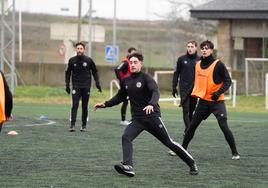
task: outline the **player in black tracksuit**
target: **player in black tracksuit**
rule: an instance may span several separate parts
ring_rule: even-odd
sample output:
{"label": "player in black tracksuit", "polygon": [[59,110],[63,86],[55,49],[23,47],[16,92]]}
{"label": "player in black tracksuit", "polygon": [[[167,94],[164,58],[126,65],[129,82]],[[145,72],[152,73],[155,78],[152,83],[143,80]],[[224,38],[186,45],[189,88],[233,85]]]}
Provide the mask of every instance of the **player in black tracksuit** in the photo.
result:
{"label": "player in black tracksuit", "polygon": [[198,173],[196,164],[192,157],[182,146],[175,142],[170,138],[165,126],[161,118],[160,108],[158,102],[160,95],[156,82],[154,81],[152,77],[140,71],[142,65],[143,57],[140,53],[135,53],[130,55],[131,75],[123,80],[122,80],[120,89],[116,95],[110,100],[103,103],[99,103],[95,105],[95,109],[100,108],[111,107],[120,103],[125,100],[127,96],[129,97],[131,108],[132,119],[130,124],[126,128],[122,137],[123,160],[122,164],[115,165],[116,172],[130,176],[134,176],[132,157],[133,150],[132,146],[132,142],[142,131],[146,130],[154,136],[179,156],[190,168],[190,174],[195,175]]}
{"label": "player in black tracksuit", "polygon": [[179,88],[181,101],[180,102],[180,106],[182,106],[183,114],[183,118],[185,127],[184,132],[186,132],[186,130],[189,125],[193,115],[197,101],[198,100],[190,95],[193,87],[194,81],[194,76],[195,66],[196,62],[201,58],[197,55],[197,42],[195,41],[189,41],[187,44],[187,53],[184,55],[179,57],[176,64],[176,68],[173,75],[172,90],[173,88],[172,94],[176,99],[176,97],[178,93],[177,88],[178,80],[179,78]]}
{"label": "player in black tracksuit", "polygon": [[[84,55],[85,45],[80,42],[76,44],[76,49],[77,55],[69,59],[68,65],[65,74],[66,91],[68,94],[72,93],[72,99],[71,118],[70,117],[71,125],[69,131],[71,132],[75,131],[74,127],[76,122],[77,110],[79,105],[80,97],[82,100],[82,126],[80,130],[82,132],[86,131],[86,127],[88,119],[88,104],[90,95],[91,81],[91,72],[93,76],[96,83],[96,87],[98,88],[99,92],[101,92],[101,86],[100,86],[98,74],[96,66],[93,60],[89,57]],[[72,76],[72,92],[70,90],[70,79]]]}
{"label": "player in black tracksuit", "polygon": [[[206,97],[200,98],[199,102],[197,106],[192,120],[189,127],[186,132],[184,138],[182,146],[187,150],[188,145],[193,137],[196,129],[200,125],[201,121],[207,119],[212,112],[215,116],[221,129],[224,134],[225,138],[229,145],[232,152],[232,159],[240,159],[240,156],[237,151],[236,147],[235,140],[231,131],[228,126],[227,119],[227,113],[224,101],[225,100],[219,99],[224,92],[228,90],[232,83],[231,78],[224,64],[220,61],[218,61],[215,66],[213,72],[213,82],[216,84],[222,84],[219,89],[213,92],[208,94],[210,97],[208,100]],[[202,54],[201,61],[200,65],[201,69],[207,69],[216,61],[212,55],[214,46],[212,42],[208,41],[204,41],[200,46]],[[205,87],[206,83],[200,83],[203,85],[198,88]],[[209,85],[206,90],[212,90]],[[195,93],[195,89],[194,87],[192,95],[196,94]],[[196,89],[197,93],[201,89]],[[197,82],[194,83],[197,84]]]}

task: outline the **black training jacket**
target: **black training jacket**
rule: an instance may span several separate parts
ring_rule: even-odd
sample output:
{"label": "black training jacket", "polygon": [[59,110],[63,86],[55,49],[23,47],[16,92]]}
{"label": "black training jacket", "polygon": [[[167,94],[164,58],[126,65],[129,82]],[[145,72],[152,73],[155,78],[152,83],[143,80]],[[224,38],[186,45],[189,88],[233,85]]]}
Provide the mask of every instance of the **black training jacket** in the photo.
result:
{"label": "black training jacket", "polygon": [[[159,96],[160,98],[160,93],[157,85],[153,78],[147,74],[142,72],[138,72],[140,73],[134,73],[122,80],[120,87],[121,87],[117,94],[111,99],[110,100],[105,102],[105,107],[110,107],[118,104],[125,100],[128,95],[131,106],[131,110],[132,118],[139,118],[161,116],[160,112],[160,108],[158,104]],[[142,109],[148,105],[150,105],[154,106],[154,112],[149,115],[144,114],[146,113]]]}
{"label": "black training jacket", "polygon": [[99,85],[99,79],[97,70],[96,66],[94,62],[90,57],[83,55],[81,56],[75,56],[69,59],[68,65],[65,72],[65,80],[66,86],[69,86],[70,84],[70,77],[72,77],[72,86],[78,88],[90,88],[91,86],[91,72],[93,76],[97,86],[98,83]]}
{"label": "black training jacket", "polygon": [[183,99],[190,95],[191,92],[193,88],[195,73],[195,66],[196,62],[201,58],[195,54],[191,55],[187,53],[188,54],[179,57],[177,61],[175,70],[173,76],[173,80],[172,85],[173,89],[177,87],[178,81],[179,78],[179,89],[181,98]]}

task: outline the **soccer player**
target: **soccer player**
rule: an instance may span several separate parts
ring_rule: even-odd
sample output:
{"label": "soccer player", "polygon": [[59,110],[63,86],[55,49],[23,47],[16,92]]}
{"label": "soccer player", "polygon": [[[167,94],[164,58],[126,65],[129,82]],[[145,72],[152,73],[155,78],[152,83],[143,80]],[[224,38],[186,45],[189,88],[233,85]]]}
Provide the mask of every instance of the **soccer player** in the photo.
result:
{"label": "soccer player", "polygon": [[177,88],[178,80],[179,78],[179,88],[181,101],[180,102],[180,106],[182,106],[183,114],[183,118],[185,126],[185,128],[184,132],[186,132],[186,130],[190,123],[197,101],[198,100],[190,95],[193,87],[194,79],[195,64],[200,58],[197,54],[197,42],[192,40],[188,42],[187,43],[187,53],[184,55],[179,57],[176,64],[176,68],[173,75],[172,89],[173,87],[172,95],[176,98],[178,94]]}
{"label": "soccer player", "polygon": [[[179,88],[181,101],[179,106],[182,106],[184,125],[185,125],[184,134],[189,126],[191,120],[196,106],[197,100],[197,98],[191,96],[192,88],[193,88],[194,80],[195,65],[196,63],[200,58],[197,54],[197,42],[193,40],[187,42],[187,50],[186,54],[179,57],[177,61],[175,70],[173,76],[172,89],[172,94],[174,98],[176,98],[178,94],[177,86],[178,84],[178,78],[179,80]],[[175,155],[177,154],[170,150],[169,153],[172,156],[177,156]]]}
{"label": "soccer player", "polygon": [[227,114],[225,105],[224,100],[224,92],[228,90],[231,85],[231,79],[229,74],[224,64],[220,60],[213,57],[213,52],[214,46],[212,42],[207,40],[200,44],[201,52],[202,56],[200,61],[196,64],[195,69],[195,78],[194,87],[191,96],[199,98],[199,102],[197,106],[192,120],[189,127],[186,132],[184,138],[182,146],[187,149],[188,145],[193,137],[196,129],[200,125],[201,121],[206,119],[212,112],[216,118],[221,129],[231,149],[232,153],[232,159],[237,160],[241,158],[237,151],[235,141],[232,133],[228,127],[227,120]]}
{"label": "soccer player", "polygon": [[9,121],[13,119],[11,114],[13,106],[13,98],[8,86],[8,85],[5,79],[4,75],[1,70],[0,73],[0,133],[2,128],[2,127],[5,121]]}
{"label": "soccer player", "polygon": [[[123,60],[121,64],[117,67],[115,69],[115,74],[119,81],[120,82],[125,78],[129,76],[130,76],[130,69],[129,60],[128,58],[131,54],[136,52],[136,49],[134,47],[130,47],[128,50],[128,54],[127,55]],[[120,124],[124,126],[128,125],[129,123],[130,122],[126,120],[126,112],[128,103],[128,99],[127,99],[123,101],[121,108],[121,119]]]}
{"label": "soccer player", "polygon": [[190,168],[190,175],[198,175],[198,170],[196,164],[193,158],[182,146],[175,142],[170,138],[166,128],[161,118],[160,108],[158,104],[160,93],[157,85],[153,78],[147,74],[141,72],[141,68],[143,64],[143,55],[139,53],[135,53],[130,55],[129,59],[130,61],[130,67],[131,75],[122,80],[120,89],[116,95],[111,99],[103,103],[99,103],[95,104],[94,109],[102,108],[111,107],[120,103],[124,101],[128,95],[131,104],[131,108],[132,120],[126,127],[122,136],[123,162],[114,166],[115,170],[119,173],[131,177],[135,175],[133,168],[132,154],[133,154],[132,142],[141,132],[145,130],[154,136],[166,146],[177,154]]}
{"label": "soccer player", "polygon": [[[74,133],[75,129],[75,125],[76,121],[77,111],[79,105],[80,97],[82,100],[82,125],[80,131],[85,133],[88,119],[88,104],[90,95],[91,81],[91,74],[93,75],[98,91],[102,92],[99,80],[97,69],[95,64],[93,60],[89,57],[84,54],[85,50],[85,46],[82,42],[78,42],[75,46],[76,46],[76,56],[70,58],[68,64],[67,68],[65,72],[65,77],[66,91],[68,94],[72,93],[72,101],[71,116],[71,120],[70,118],[71,123],[69,131]],[[72,92],[70,86],[70,79],[72,76]]]}

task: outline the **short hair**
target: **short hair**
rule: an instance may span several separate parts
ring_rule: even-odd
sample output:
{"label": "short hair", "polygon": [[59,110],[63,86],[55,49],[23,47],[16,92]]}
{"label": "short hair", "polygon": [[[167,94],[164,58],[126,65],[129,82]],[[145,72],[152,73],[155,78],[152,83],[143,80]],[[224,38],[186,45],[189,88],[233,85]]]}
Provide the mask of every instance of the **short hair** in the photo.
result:
{"label": "short hair", "polygon": [[191,40],[187,42],[187,44],[191,43],[195,45],[196,48],[198,44],[195,40]]}
{"label": "short hair", "polygon": [[139,58],[138,59],[139,61],[143,61],[143,55],[140,53],[136,52],[132,54],[129,56],[129,59],[133,57]]}
{"label": "short hair", "polygon": [[75,47],[79,46],[79,45],[83,46],[84,50],[85,48],[85,44],[81,42],[77,42],[75,45]]}
{"label": "short hair", "polygon": [[136,51],[136,49],[137,48],[131,47],[127,50],[129,54],[130,53],[133,51]]}
{"label": "short hair", "polygon": [[201,50],[204,46],[206,46],[211,49],[214,49],[214,45],[211,41],[207,40],[205,41],[203,41],[200,45]]}

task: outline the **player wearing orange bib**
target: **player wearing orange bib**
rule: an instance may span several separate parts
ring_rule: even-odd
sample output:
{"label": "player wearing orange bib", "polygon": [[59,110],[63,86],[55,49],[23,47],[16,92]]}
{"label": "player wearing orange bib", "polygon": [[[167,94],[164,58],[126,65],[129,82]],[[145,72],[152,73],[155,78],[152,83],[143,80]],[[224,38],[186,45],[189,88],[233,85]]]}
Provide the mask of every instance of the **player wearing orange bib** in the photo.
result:
{"label": "player wearing orange bib", "polygon": [[186,131],[182,146],[187,149],[188,145],[193,137],[196,129],[200,125],[201,121],[206,119],[212,112],[216,118],[221,129],[231,149],[232,153],[232,159],[240,159],[240,156],[237,151],[235,141],[232,133],[228,127],[227,120],[227,114],[225,105],[224,100],[224,92],[228,90],[231,85],[231,79],[229,74],[224,64],[219,60],[214,58],[212,55],[214,47],[213,43],[210,41],[205,41],[200,44],[201,52],[202,56],[200,61],[196,63],[195,70],[195,79],[194,86],[193,90],[191,94],[194,97],[199,98],[199,102],[197,106],[192,120],[189,127]]}
{"label": "player wearing orange bib", "polygon": [[13,105],[13,98],[8,86],[8,85],[5,79],[4,75],[0,70],[0,133],[4,122],[7,121],[12,120],[12,116],[11,113]]}

